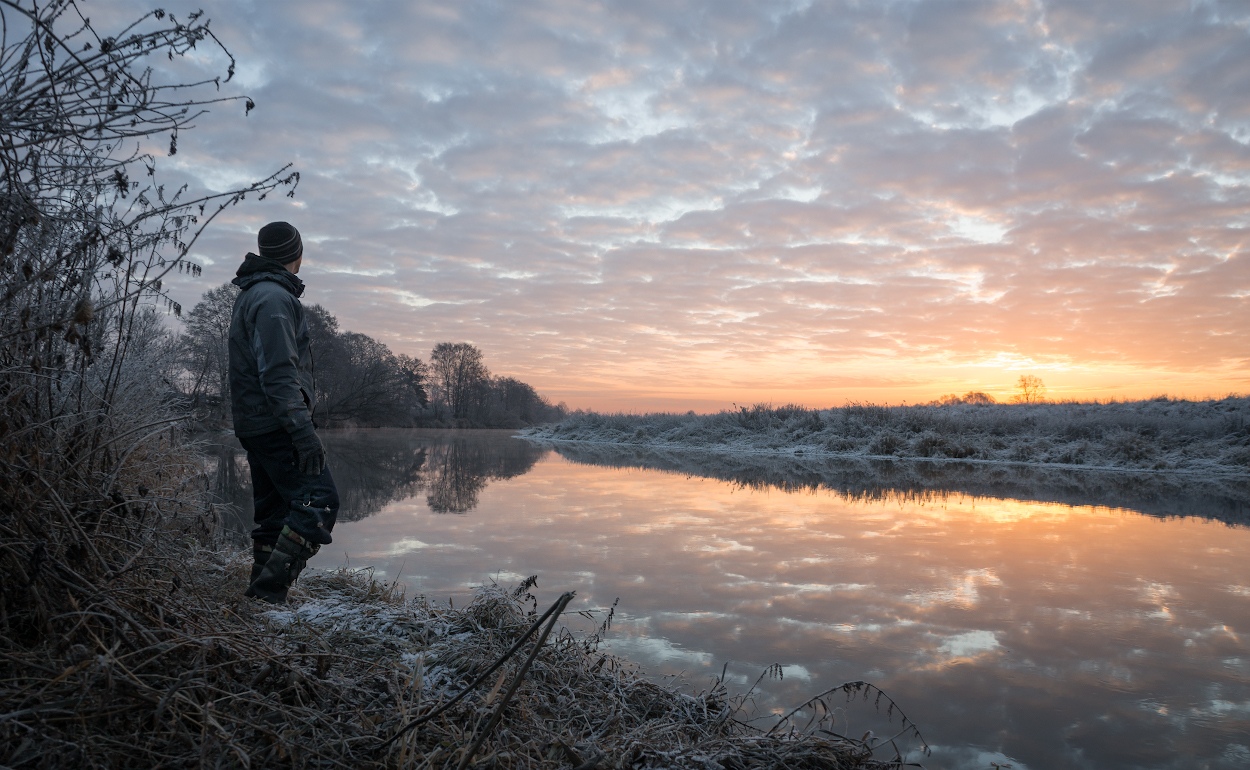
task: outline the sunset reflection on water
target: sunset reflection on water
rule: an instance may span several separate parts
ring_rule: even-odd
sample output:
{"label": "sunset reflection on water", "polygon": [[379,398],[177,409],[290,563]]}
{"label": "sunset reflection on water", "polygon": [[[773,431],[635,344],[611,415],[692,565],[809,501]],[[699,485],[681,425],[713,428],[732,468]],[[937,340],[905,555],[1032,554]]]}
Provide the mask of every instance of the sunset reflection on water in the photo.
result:
{"label": "sunset reflection on water", "polygon": [[[761,712],[796,704],[840,682],[863,679],[883,687],[919,726],[934,750],[926,767],[989,767],[990,761],[1013,761],[1016,768],[1250,767],[1250,566],[1250,529],[1202,519],[1143,516],[1130,510],[944,494],[903,493],[859,500],[828,490],[784,491],[662,471],[582,465],[539,451],[514,467],[474,486],[475,506],[460,513],[432,513],[432,480],[414,476],[402,492],[362,519],[342,523],[312,565],[366,567],[436,601],[465,600],[475,585],[538,575],[539,601],[548,603],[564,590],[577,591],[577,609],[605,608],[620,597],[607,648],[638,663],[651,675],[680,674],[697,690],[729,664],[730,686],[746,690],[771,662],[783,664],[784,678],[761,682]],[[871,720],[870,706],[849,711],[849,731]],[[448,448],[421,444],[432,459]]]}

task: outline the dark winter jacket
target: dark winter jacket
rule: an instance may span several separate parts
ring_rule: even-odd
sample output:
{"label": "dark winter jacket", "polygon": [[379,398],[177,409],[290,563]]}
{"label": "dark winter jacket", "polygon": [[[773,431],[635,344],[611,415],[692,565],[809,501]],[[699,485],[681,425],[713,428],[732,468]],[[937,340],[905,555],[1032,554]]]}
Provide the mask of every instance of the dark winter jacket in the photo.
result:
{"label": "dark winter jacket", "polygon": [[233,282],[242,289],[235,301],[229,334],[229,376],[235,435],[242,437],[255,436],[281,429],[296,435],[313,430],[312,417],[315,401],[307,320],[299,298],[304,288],[303,282],[279,263],[248,253]]}

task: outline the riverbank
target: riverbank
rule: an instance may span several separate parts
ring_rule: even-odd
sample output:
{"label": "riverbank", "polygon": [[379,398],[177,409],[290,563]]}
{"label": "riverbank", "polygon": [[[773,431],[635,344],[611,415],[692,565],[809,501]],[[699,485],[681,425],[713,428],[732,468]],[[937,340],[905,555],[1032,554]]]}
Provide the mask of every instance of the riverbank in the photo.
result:
{"label": "riverbank", "polygon": [[[129,586],[134,613],[113,612],[106,618],[84,606],[82,626],[95,625],[96,634],[51,638],[27,650],[6,643],[0,658],[0,764],[12,768],[57,766],[268,767],[493,767],[522,768],[755,767],[870,768],[898,766],[878,757],[862,742],[785,724],[771,733],[746,723],[747,697],[729,693],[719,681],[698,693],[655,684],[631,664],[598,650],[599,634],[579,635],[558,628],[527,667],[521,668],[535,641],[539,606],[528,582],[514,589],[491,585],[481,588],[465,607],[435,604],[420,596],[408,601],[394,585],[379,584],[365,571],[309,574],[296,585],[289,605],[274,607],[240,598],[249,565],[240,556],[185,544],[176,569]],[[878,695],[872,686],[856,683],[822,696]],[[599,615],[601,634],[610,626],[610,615]],[[440,712],[466,688],[469,695]],[[427,720],[414,729],[402,729],[422,716]],[[878,754],[895,757],[888,743]],[[498,674],[488,669],[503,658]],[[837,731],[827,720],[816,726]],[[487,725],[497,710],[501,721]]]}
{"label": "riverbank", "polygon": [[883,406],[855,404],[820,411],[797,406],[740,408],[709,415],[685,414],[616,414],[576,413],[559,423],[522,430],[520,435],[540,441],[639,446],[669,450],[688,449],[724,453],[867,459],[910,458],[968,463],[1015,464],[1103,470],[1160,471],[1208,476],[1250,476],[1250,397],[1230,397],[1218,400],[1195,402],[1163,398],[1136,402]]}
{"label": "riverbank", "polygon": [[1198,517],[1239,525],[1250,525],[1250,475],[1212,475],[1190,472],[1167,472],[1120,469],[1104,472],[1091,468],[987,462],[893,458],[831,458],[783,453],[716,452],[689,448],[658,448],[578,442],[539,442],[571,461],[583,465],[657,470],[692,477],[714,478],[748,489],[816,492],[823,489],[851,500],[885,500],[937,503],[960,497],[1030,501],[1068,505],[1121,508],[1156,517]]}

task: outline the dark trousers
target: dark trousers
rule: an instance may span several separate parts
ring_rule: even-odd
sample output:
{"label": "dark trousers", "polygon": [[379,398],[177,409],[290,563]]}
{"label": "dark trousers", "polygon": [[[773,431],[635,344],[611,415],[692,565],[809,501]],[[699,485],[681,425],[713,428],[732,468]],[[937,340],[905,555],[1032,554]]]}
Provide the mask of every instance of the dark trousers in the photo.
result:
{"label": "dark trousers", "polygon": [[250,467],[253,492],[255,528],[252,533],[253,540],[260,545],[275,545],[285,524],[297,534],[313,543],[324,544],[331,542],[331,534],[341,502],[327,463],[318,477],[301,474],[296,463],[296,452],[289,434],[284,429],[257,436],[240,438]]}

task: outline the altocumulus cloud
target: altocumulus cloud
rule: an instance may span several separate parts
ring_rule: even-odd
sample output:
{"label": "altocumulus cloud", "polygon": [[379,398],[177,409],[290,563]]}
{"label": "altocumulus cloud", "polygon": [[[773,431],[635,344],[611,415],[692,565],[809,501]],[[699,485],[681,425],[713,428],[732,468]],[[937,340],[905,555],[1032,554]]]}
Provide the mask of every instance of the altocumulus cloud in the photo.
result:
{"label": "altocumulus cloud", "polygon": [[[1197,396],[1248,390],[1250,274],[1245,244],[1250,197],[1250,10],[1244,3],[1115,1],[689,2],[535,0],[526,3],[309,0],[297,3],[214,2],[214,29],[240,61],[235,85],[258,102],[248,119],[226,106],[203,119],[161,169],[210,188],[259,176],[291,160],[304,176],[296,200],[269,201],[230,212],[196,248],[207,277],[178,287],[184,305],[229,276],[261,223],[282,218],[298,224],[309,246],[309,300],[329,306],[348,328],[377,336],[397,350],[424,356],[436,341],[469,340],[482,347],[493,370],[518,376],[570,405],[606,408],[713,408],[758,400],[826,405],[846,399],[913,400],[971,387],[1004,394],[1021,371],[1042,375],[1055,395],[1140,396],[1165,390]],[[118,21],[139,9],[128,1],[107,6]]]}

